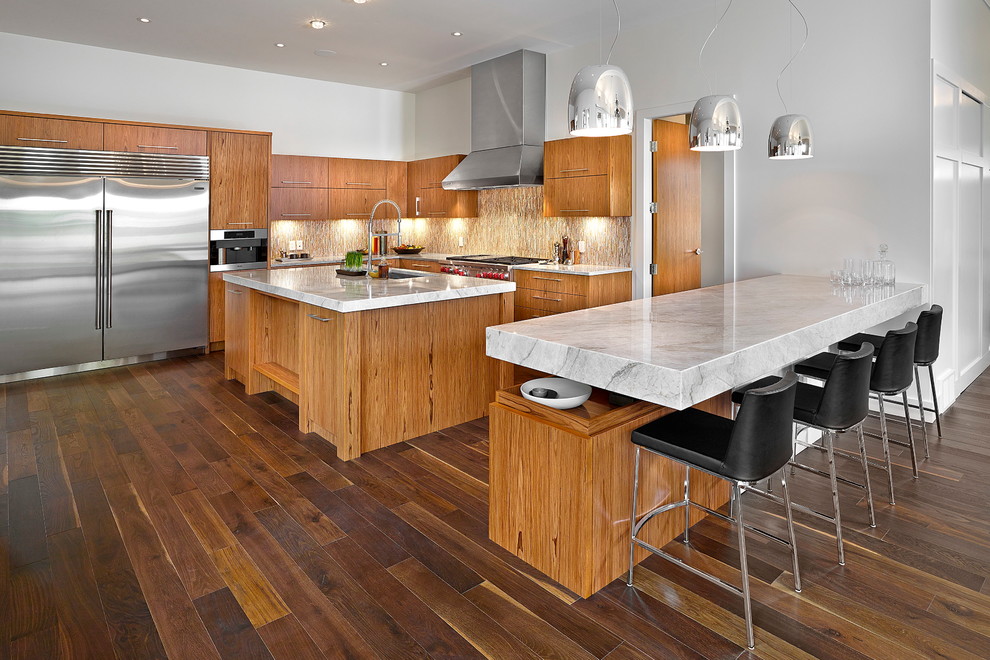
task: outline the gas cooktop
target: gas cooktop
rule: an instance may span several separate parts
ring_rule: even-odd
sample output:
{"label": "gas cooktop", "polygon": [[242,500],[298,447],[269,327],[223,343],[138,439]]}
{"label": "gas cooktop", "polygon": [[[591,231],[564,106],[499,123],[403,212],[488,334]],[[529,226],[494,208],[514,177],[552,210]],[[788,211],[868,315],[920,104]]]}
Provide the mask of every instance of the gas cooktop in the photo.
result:
{"label": "gas cooktop", "polygon": [[447,257],[449,261],[460,261],[484,264],[491,264],[509,266],[537,263],[542,260],[538,258],[511,256],[485,255],[456,255]]}

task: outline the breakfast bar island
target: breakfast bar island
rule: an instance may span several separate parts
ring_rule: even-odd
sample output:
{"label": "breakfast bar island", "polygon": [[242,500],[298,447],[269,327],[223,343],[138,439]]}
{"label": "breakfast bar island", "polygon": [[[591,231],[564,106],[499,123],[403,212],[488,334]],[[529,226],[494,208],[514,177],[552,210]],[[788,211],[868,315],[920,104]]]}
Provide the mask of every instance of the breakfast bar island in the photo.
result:
{"label": "breakfast bar island", "polygon": [[249,395],[272,390],[299,404],[299,429],[316,433],[335,445],[338,457],[346,461],[367,452],[484,416],[497,390],[510,384],[512,366],[485,356],[485,328],[512,321],[514,283],[392,269],[389,280],[340,275],[332,265],[300,269],[224,273],[226,318],[225,343],[226,377],[242,382]]}
{"label": "breakfast bar island", "polygon": [[[487,330],[488,356],[540,372],[571,379],[597,388],[588,402],[573,410],[556,410],[521,397],[518,385],[500,390],[490,409],[489,537],[493,540],[584,598],[596,592],[627,570],[634,447],[630,441],[631,431],[670,412],[694,406],[729,417],[731,390],[784,368],[855,333],[893,319],[926,303],[927,291],[923,285],[904,284],[883,288],[836,288],[823,278],[777,275],[492,327]],[[643,512],[683,497],[684,467],[647,453],[641,467],[638,511]],[[691,498],[716,510],[729,499],[726,483],[695,471],[691,481]],[[660,548],[683,531],[683,517],[675,515],[658,518],[642,538]],[[634,401],[610,403],[608,391],[632,397]],[[692,524],[702,518],[700,511],[692,511]],[[637,562],[648,554],[637,547]]]}

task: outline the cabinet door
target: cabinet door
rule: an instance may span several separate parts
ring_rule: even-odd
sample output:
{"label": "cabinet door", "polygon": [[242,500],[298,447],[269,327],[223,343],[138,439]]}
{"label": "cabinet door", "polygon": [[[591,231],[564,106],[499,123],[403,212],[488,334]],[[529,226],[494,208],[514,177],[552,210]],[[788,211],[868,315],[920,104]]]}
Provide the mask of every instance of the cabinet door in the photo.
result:
{"label": "cabinet door", "polygon": [[399,205],[402,212],[402,217],[410,217],[408,210],[410,208],[407,204],[407,163],[396,161],[387,162],[387,180],[386,197],[394,201]]}
{"label": "cabinet door", "polygon": [[271,220],[324,220],[329,218],[328,207],[328,189],[302,188],[272,188],[270,210],[269,216]]}
{"label": "cabinet door", "polygon": [[383,191],[387,189],[387,165],[386,161],[357,159],[331,158],[329,164],[329,187],[340,189],[373,189]]}
{"label": "cabinet door", "polygon": [[225,320],[224,326],[225,356],[225,371],[227,379],[236,378],[246,384],[249,373],[249,319],[250,290],[244,287],[225,282],[223,284]]}
{"label": "cabinet door", "polygon": [[211,174],[210,189],[210,229],[267,228],[271,149],[271,135],[248,134],[224,132],[209,132],[209,150]]}
{"label": "cabinet door", "polygon": [[610,143],[608,138],[596,138],[579,137],[545,142],[544,157],[544,179],[580,176],[588,176],[604,174],[608,173]]}
{"label": "cabinet door", "polygon": [[271,187],[298,187],[321,188],[327,186],[329,158],[318,157],[283,155],[272,155]]}
{"label": "cabinet door", "polygon": [[225,309],[225,287],[227,283],[223,281],[222,272],[210,272],[209,277],[209,340],[211,344],[224,341]]}
{"label": "cabinet door", "polygon": [[438,262],[423,260],[417,260],[414,258],[406,258],[401,260],[402,264],[400,267],[407,269],[433,273],[440,273],[440,263]]}
{"label": "cabinet door", "polygon": [[108,123],[104,125],[104,150],[111,151],[194,155],[207,156],[208,138],[207,131],[181,129]]}
{"label": "cabinet door", "polygon": [[104,146],[104,124],[96,122],[76,121],[12,115],[0,115],[0,144],[8,146],[16,146],[58,148],[89,150],[102,150]]}
{"label": "cabinet door", "polygon": [[544,180],[544,217],[599,217],[612,215],[610,205],[609,177],[605,175],[577,177]]}

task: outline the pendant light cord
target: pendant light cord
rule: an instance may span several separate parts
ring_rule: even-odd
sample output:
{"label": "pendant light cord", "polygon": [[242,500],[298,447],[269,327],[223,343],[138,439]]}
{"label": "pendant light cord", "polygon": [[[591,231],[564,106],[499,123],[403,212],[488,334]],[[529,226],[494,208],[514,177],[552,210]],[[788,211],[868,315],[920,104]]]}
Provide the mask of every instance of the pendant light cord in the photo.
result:
{"label": "pendant light cord", "polygon": [[617,19],[617,27],[615,36],[609,50],[608,55],[605,62],[606,65],[609,64],[612,52],[619,36],[621,29],[621,18],[618,6],[617,4],[617,0],[613,0],[613,4],[615,8]]}
{"label": "pendant light cord", "polygon": [[805,34],[803,42],[800,48],[794,53],[781,70],[776,79],[776,87],[778,95],[784,108],[785,115],[787,113],[787,105],[781,92],[780,85],[781,78],[784,73],[801,53],[804,49],[807,43],[809,35],[809,26],[806,18],[793,0],[788,0],[789,3],[800,16],[803,22]]}
{"label": "pendant light cord", "polygon": [[699,53],[698,59],[699,67],[705,76],[709,90],[709,94],[713,94],[711,79],[704,67],[702,61],[703,54],[709,42],[732,5],[733,0],[729,0],[729,1],[726,7],[708,35]]}

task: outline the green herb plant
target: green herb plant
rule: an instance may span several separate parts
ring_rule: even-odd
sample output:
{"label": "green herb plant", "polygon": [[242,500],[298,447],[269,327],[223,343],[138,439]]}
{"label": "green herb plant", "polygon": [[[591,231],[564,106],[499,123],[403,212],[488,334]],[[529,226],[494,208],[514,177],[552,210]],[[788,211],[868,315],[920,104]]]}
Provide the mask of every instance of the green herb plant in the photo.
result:
{"label": "green herb plant", "polygon": [[363,266],[363,256],[360,252],[354,251],[346,252],[344,266],[346,270],[351,270],[355,271],[362,270]]}

